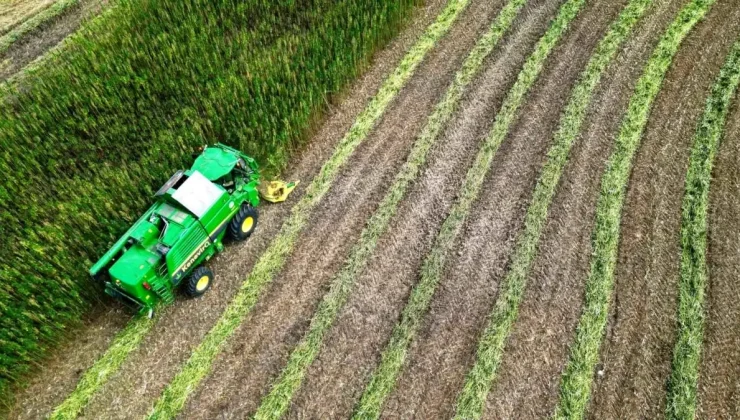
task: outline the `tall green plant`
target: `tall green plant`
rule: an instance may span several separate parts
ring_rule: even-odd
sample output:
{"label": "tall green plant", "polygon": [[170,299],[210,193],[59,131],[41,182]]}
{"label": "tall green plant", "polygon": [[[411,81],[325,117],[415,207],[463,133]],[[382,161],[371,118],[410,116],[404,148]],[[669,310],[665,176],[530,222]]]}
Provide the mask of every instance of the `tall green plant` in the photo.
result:
{"label": "tall green plant", "polygon": [[84,26],[65,46],[63,51],[17,85],[4,89],[0,113],[0,169],[5,175],[0,182],[0,387],[16,379],[98,298],[86,275],[86,269],[148,204],[150,195],[176,169],[187,166],[194,146],[220,140],[255,156],[266,167],[278,170],[324,109],[328,92],[338,91],[357,74],[375,48],[395,34],[417,0],[386,2],[311,0],[276,1],[260,0],[120,0],[112,10]]}

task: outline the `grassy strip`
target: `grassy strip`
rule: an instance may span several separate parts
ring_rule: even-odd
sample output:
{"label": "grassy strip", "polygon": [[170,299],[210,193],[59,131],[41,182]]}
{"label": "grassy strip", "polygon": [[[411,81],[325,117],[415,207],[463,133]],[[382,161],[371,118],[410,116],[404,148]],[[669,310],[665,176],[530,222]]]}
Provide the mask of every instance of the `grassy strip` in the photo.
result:
{"label": "grassy strip", "polygon": [[523,297],[532,263],[538,251],[539,240],[547,218],[549,207],[569,156],[572,146],[578,137],[593,93],[600,81],[603,73],[615,57],[618,50],[654,0],[631,0],[615,21],[597,47],[578,83],[571,94],[571,98],[562,117],[542,173],[536,186],[526,215],[524,231],[519,236],[517,246],[500,295],[489,318],[489,322],[478,345],[476,362],[468,374],[456,406],[457,418],[480,418],[486,399],[497,373],[504,350],[506,340],[518,315],[519,305]]}
{"label": "grassy strip", "polygon": [[377,209],[368,221],[358,241],[345,261],[342,268],[332,281],[329,292],[325,295],[312,320],[309,330],[290,355],[289,361],[269,393],[262,401],[255,415],[255,419],[266,419],[282,417],[289,406],[295,391],[299,389],[306,372],[320,350],[324,335],[330,328],[347,299],[357,278],[361,273],[375,250],[378,240],[386,231],[401,201],[405,196],[409,186],[418,176],[426,160],[428,152],[438,138],[441,131],[451,118],[468,86],[481,69],[484,60],[491,52],[509,28],[526,0],[511,0],[503,9],[487,33],[483,35],[466,59],[448,89],[443,99],[439,102],[416,141],[402,169],[397,175],[393,184]]}
{"label": "grassy strip", "polygon": [[715,0],[693,0],[685,6],[663,36],[650,59],[632,97],[612,154],[603,177],[599,200],[597,205],[593,238],[593,252],[590,271],[585,287],[585,306],[579,323],[569,359],[561,380],[560,391],[560,400],[555,413],[555,418],[582,418],[589,400],[594,367],[598,360],[599,350],[606,325],[618,248],[620,223],[626,187],[631,170],[632,160],[639,145],[655,98],[660,90],[664,78],[681,43],[696,23],[701,20]]}
{"label": "grassy strip", "polygon": [[10,47],[19,39],[31,32],[35,30],[43,24],[53,19],[70,8],[79,4],[80,0],[59,0],[50,7],[40,12],[0,38],[0,55],[5,54]]}
{"label": "grassy strip", "polygon": [[144,316],[136,316],[122,331],[118,333],[113,342],[101,358],[96,361],[91,368],[87,370],[78,383],[76,388],[64,402],[55,409],[49,418],[54,420],[75,419],[95,393],[122,365],[130,353],[138,347],[142,340],[154,325],[154,321]]}
{"label": "grassy strip", "polygon": [[709,279],[706,259],[708,222],[707,217],[712,167],[718,150],[730,104],[737,90],[740,79],[740,41],[738,41],[729,55],[708,99],[703,117],[696,134],[689,162],[683,206],[681,235],[682,251],[679,288],[678,321],[678,336],[673,355],[672,372],[669,380],[667,400],[667,417],[671,419],[695,419],[697,400],[696,392],[703,338],[705,290]]}
{"label": "grassy strip", "polygon": [[190,358],[161,395],[149,417],[153,419],[173,418],[181,410],[190,394],[210,371],[213,362],[224,346],[226,342],[253,307],[262,291],[282,268],[287,257],[292,250],[300,232],[305,226],[311,212],[331,186],[339,171],[355,149],[367,136],[388,106],[412,75],[425,56],[448,30],[470,0],[450,0],[443,11],[407,54],[391,76],[385,82],[379,91],[337,147],[331,158],[325,163],[320,172],[312,182],[300,202],[293,208],[290,216],[268,249],[261,257],[237,294],[217,323],[193,352]]}
{"label": "grassy strip", "polygon": [[411,342],[417,334],[422,319],[428,308],[443,271],[447,254],[466,219],[471,206],[478,196],[495,154],[508,133],[528,92],[538,78],[550,53],[584,5],[586,0],[569,0],[561,7],[557,17],[548,30],[538,42],[533,53],[528,59],[504,102],[491,131],[485,140],[475,158],[473,165],[467,173],[459,199],[454,205],[442,226],[433,246],[422,265],[420,280],[412,291],[399,323],[394,328],[390,340],[381,357],[381,362],[375,371],[355,410],[354,419],[378,418],[384,402],[394,386],[403,366]]}

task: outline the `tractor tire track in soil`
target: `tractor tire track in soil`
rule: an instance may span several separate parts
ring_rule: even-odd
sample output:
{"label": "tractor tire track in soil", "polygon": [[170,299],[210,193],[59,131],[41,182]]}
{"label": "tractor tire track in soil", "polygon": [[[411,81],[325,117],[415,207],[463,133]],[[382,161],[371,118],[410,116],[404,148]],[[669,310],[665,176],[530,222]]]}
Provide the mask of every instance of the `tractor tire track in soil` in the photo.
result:
{"label": "tractor tire track in soil", "polygon": [[0,56],[0,82],[6,80],[23,69],[28,64],[58,44],[65,38],[76,31],[85,21],[99,14],[108,4],[110,0],[81,0],[79,4],[66,10],[60,15],[43,24],[31,33],[24,36],[15,42],[6,53]]}
{"label": "tractor tire track in soil", "polygon": [[527,288],[519,312],[519,317],[508,340],[501,364],[499,376],[487,400],[486,418],[543,418],[549,416],[557,401],[560,375],[568,356],[568,345],[572,339],[582,306],[583,282],[588,270],[595,207],[604,166],[641,69],[663,31],[680,7],[681,0],[656,2],[646,13],[602,77],[601,85],[596,88],[579,138],[574,145],[549,211],[549,216],[541,237],[538,256],[534,260]]}
{"label": "tractor tire track in soil", "polygon": [[297,395],[290,418],[318,417],[323,418],[347,417],[361,394],[406,300],[410,289],[418,278],[418,273],[423,258],[428,252],[482,139],[487,134],[495,114],[531,48],[546,28],[558,5],[558,1],[531,1],[520,13],[512,28],[486,62],[483,73],[472,85],[455,117],[430,153],[427,166],[401,206],[388,234],[381,239],[377,250],[364,274],[359,278],[354,291],[336,323],[326,338],[324,348],[308,372],[304,385]]}
{"label": "tractor tire track in soil", "polygon": [[665,407],[665,385],[670,372],[675,337],[680,259],[680,233],[681,207],[692,140],[712,85],[740,29],[740,11],[734,2],[720,0],[689,34],[675,58],[654,105],[640,148],[637,152],[625,201],[617,266],[615,276],[614,302],[601,355],[590,413],[593,418],[633,417],[656,418],[663,414]]}
{"label": "tractor tire track in soil", "polygon": [[[326,116],[305,148],[298,153],[284,176],[288,179],[301,179],[305,182],[296,189],[286,203],[277,205],[266,204],[260,207],[260,224],[254,235],[245,244],[229,244],[225,252],[212,261],[211,266],[216,274],[216,283],[211,291],[201,299],[192,301],[180,296],[172,307],[161,313],[154,330],[123,366],[122,372],[111,378],[112,383],[102,389],[103,394],[95,398],[86,412],[92,418],[103,416],[114,418],[126,417],[136,412],[136,407],[143,414],[190,352],[192,346],[199,342],[234,295],[257,258],[265,249],[289,214],[292,204],[299,200],[309,180],[314,176],[352,124],[356,117],[406,52],[442,8],[445,1],[437,0],[419,9],[402,34],[384,49],[379,51],[364,75],[338,97],[333,99]],[[128,316],[117,310],[112,310],[74,333],[77,342],[93,340],[102,325],[114,323],[117,327],[106,330],[106,336],[93,348],[76,358],[54,360],[53,369],[45,369],[32,379],[33,383],[47,384],[43,394],[39,395],[33,387],[17,396],[17,407],[34,407],[27,415],[14,408],[15,418],[39,418],[50,412],[71,392],[80,376],[107,349],[107,344],[120,329],[120,324],[128,321]],[[65,387],[48,385],[66,383]],[[196,313],[198,320],[190,320]]]}
{"label": "tractor tire track in soil", "polygon": [[387,405],[385,415],[395,417],[441,418],[451,416],[455,398],[461,388],[467,371],[474,360],[476,347],[512,252],[517,234],[521,229],[528,203],[560,116],[574,84],[589,58],[591,52],[613,18],[622,8],[622,2],[596,1],[583,9],[549,59],[543,72],[519,113],[520,117],[494,159],[477,207],[473,209],[461,241],[452,257],[417,340],[412,346],[405,371],[394,394]]}
{"label": "tractor tire track in soil", "polygon": [[714,170],[710,193],[708,270],[710,276],[708,282],[704,341],[699,374],[698,400],[699,404],[698,417],[708,419],[723,419],[740,418],[740,301],[738,297],[738,279],[740,275],[740,201],[740,131],[740,98],[736,95],[721,142]]}
{"label": "tractor tire track in soil", "polygon": [[188,402],[182,414],[183,418],[245,417],[253,412],[286,362],[290,353],[307,329],[312,315],[334,276],[356,241],[367,219],[373,212],[405,160],[413,142],[470,50],[488,25],[497,8],[488,1],[474,1],[462,13],[450,31],[428,55],[408,84],[400,93],[379,124],[358,149],[339,176],[334,186],[312,216],[282,274],[276,279],[275,284],[256,305],[248,321],[242,324],[217,362],[212,373]]}

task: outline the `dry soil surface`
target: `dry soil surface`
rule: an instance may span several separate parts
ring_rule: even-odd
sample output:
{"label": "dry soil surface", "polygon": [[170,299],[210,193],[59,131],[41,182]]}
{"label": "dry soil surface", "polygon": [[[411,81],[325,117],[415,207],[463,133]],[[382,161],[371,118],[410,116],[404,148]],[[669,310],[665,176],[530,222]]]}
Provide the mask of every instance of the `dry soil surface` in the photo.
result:
{"label": "dry soil surface", "polygon": [[612,313],[601,359],[591,414],[594,418],[623,417],[656,418],[662,416],[665,409],[665,385],[670,372],[675,335],[680,258],[680,232],[681,206],[692,139],[712,85],[740,29],[740,11],[734,1],[718,1],[706,17],[689,35],[676,56],[652,111],[642,144],[636,156],[624,207]]}
{"label": "dry soil surface", "polygon": [[740,109],[738,102],[739,98],[736,94],[734,107],[728,118],[728,122],[715,164],[710,193],[709,236],[709,256],[708,260],[710,277],[707,295],[707,313],[699,385],[699,417],[706,419],[740,419],[740,302],[738,289],[740,276]]}

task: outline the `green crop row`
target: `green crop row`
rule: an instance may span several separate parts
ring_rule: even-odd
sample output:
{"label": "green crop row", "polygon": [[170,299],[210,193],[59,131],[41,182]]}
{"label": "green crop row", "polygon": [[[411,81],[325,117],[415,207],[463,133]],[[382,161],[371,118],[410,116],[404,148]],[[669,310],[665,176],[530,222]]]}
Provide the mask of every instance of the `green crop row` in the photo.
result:
{"label": "green crop row", "polygon": [[373,51],[397,32],[417,1],[382,2],[315,0],[276,1],[260,0],[121,0],[104,15],[85,24],[57,54],[16,85],[4,86],[0,115],[0,171],[9,175],[0,179],[0,327],[0,389],[14,381],[42,356],[100,295],[87,279],[86,269],[147,206],[152,192],[177,169],[189,164],[194,147],[221,140],[254,156],[269,170],[279,170],[327,106],[326,96],[343,88],[368,61]]}
{"label": "green crop row", "polygon": [[538,246],[552,200],[574,143],[579,136],[592,96],[604,73],[631,32],[654,0],[631,0],[613,23],[596,48],[572,93],[568,104],[562,116],[545,164],[535,189],[526,215],[524,229],[519,236],[516,248],[499,296],[490,316],[488,324],[479,342],[476,361],[468,374],[457,404],[458,418],[477,418],[481,415],[487,396],[496,376],[510,331],[518,316],[518,308],[523,297],[532,263],[538,251]]}
{"label": "green crop row", "polygon": [[320,303],[312,320],[308,331],[292,352],[286,366],[268,394],[262,401],[255,415],[255,419],[281,418],[289,406],[294,394],[300,387],[306,372],[320,350],[325,334],[331,327],[351,292],[356,280],[360,276],[374,252],[379,239],[386,231],[409,187],[416,179],[425,163],[429,151],[438,139],[440,133],[450,120],[467,88],[482,67],[484,59],[489,55],[511,25],[524,0],[512,0],[505,7],[489,30],[481,37],[463,63],[441,101],[437,105],[414,144],[404,165],[377,209],[366,223],[365,227],[339,272],[334,277],[329,290]]}
{"label": "green crop row", "polygon": [[677,339],[673,354],[672,372],[668,384],[667,419],[695,419],[697,399],[696,395],[703,336],[705,315],[704,310],[705,293],[709,278],[706,259],[707,245],[709,191],[713,165],[720,143],[731,103],[737,91],[740,80],[740,40],[734,46],[725,63],[707,101],[704,114],[697,130],[689,162],[682,212],[681,242],[682,250],[679,287]]}
{"label": "green crop row", "polygon": [[589,275],[585,287],[584,309],[578,324],[574,341],[570,349],[570,356],[561,379],[559,403],[554,417],[564,419],[583,418],[589,400],[594,368],[598,360],[600,347],[606,326],[614,279],[614,272],[617,256],[622,209],[633,158],[638,148],[654,102],[667,72],[680,45],[690,31],[705,15],[715,0],[692,0],[680,12],[660,41],[649,60],[632,97],[612,154],[607,164],[606,171],[603,176],[599,200],[597,205],[593,238],[593,253]]}
{"label": "green crop row", "polygon": [[193,352],[185,364],[166,388],[150,414],[149,419],[167,419],[175,417],[183,407],[188,397],[210,371],[214,361],[232,335],[254,306],[262,292],[282,269],[287,257],[292,251],[300,233],[306,225],[312,211],[330,188],[340,170],[357,147],[368,135],[389,105],[413,74],[426,55],[447,32],[453,23],[468,4],[469,0],[449,0],[447,6],[406,55],[396,69],[384,82],[377,94],[363,111],[309,186],[302,199],[293,208],[291,214],[270,246],[260,258],[236,295],[215,325]]}
{"label": "green crop row", "polygon": [[[447,254],[465,221],[472,205],[479,195],[484,179],[490,168],[491,163],[499,147],[506,137],[528,92],[538,78],[550,53],[584,4],[586,0],[570,0],[561,6],[557,16],[546,33],[538,42],[533,53],[527,60],[514,85],[507,95],[490,132],[482,144],[466,177],[459,196],[442,225],[432,248],[423,261],[419,281],[413,289],[398,324],[394,327],[389,341],[381,356],[380,364],[375,370],[355,410],[354,419],[378,418],[385,400],[392,390],[403,367],[411,343],[416,335],[442,275]],[[520,1],[510,3],[504,22],[511,22],[525,2]]]}
{"label": "green crop row", "polygon": [[42,25],[50,21],[72,7],[78,5],[80,0],[59,0],[50,7],[38,13],[1,37],[0,38],[0,55],[2,55],[19,39],[40,27]]}

